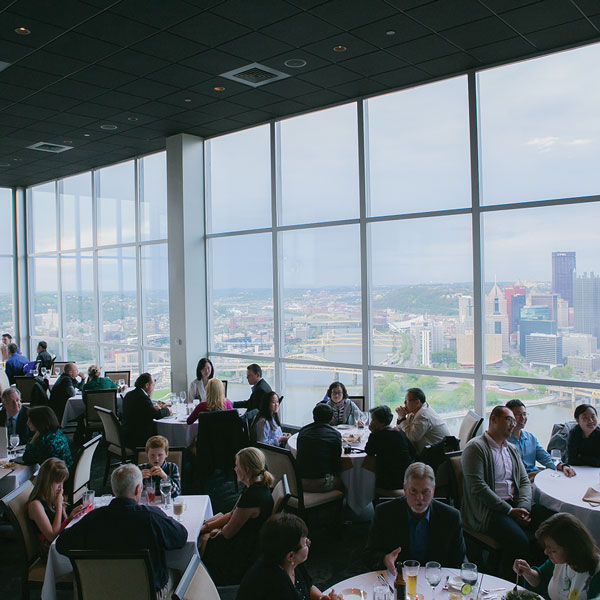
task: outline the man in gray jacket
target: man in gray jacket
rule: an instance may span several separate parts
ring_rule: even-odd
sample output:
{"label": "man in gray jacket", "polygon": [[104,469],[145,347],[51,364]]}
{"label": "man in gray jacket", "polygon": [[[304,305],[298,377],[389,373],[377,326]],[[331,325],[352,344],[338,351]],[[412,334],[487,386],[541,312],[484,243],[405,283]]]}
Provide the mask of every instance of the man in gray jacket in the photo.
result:
{"label": "man in gray jacket", "polygon": [[496,406],[491,412],[488,429],[483,435],[472,440],[466,446],[462,455],[463,481],[463,491],[462,518],[465,527],[491,536],[502,546],[503,576],[511,573],[512,564],[516,558],[529,556],[529,540],[524,530],[531,522],[530,513],[532,501],[532,488],[524,465],[516,447],[507,442],[516,424],[512,411],[504,406]]}

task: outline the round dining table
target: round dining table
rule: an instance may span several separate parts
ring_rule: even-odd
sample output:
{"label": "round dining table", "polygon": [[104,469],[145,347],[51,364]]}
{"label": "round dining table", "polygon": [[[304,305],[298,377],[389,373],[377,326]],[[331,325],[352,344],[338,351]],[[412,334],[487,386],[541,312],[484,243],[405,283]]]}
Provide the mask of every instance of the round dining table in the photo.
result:
{"label": "round dining table", "polygon": [[[370,432],[368,428],[361,428],[340,425],[336,427],[342,436],[343,453],[345,448],[352,448],[351,454],[343,454],[343,470],[340,476],[345,487],[345,496],[348,507],[356,514],[362,512],[375,497],[375,473],[368,469],[363,468],[367,454],[364,451]],[[297,440],[298,434],[294,434],[287,442],[287,447],[295,457],[297,453]]]}
{"label": "round dining table", "polygon": [[533,493],[533,501],[555,512],[566,512],[575,516],[586,525],[595,539],[600,539],[600,506],[594,506],[582,499],[590,488],[600,494],[600,467],[573,466],[576,476],[568,479],[561,471],[558,477],[553,477],[554,470],[548,469],[544,470],[537,474],[534,480]]}
{"label": "round dining table", "polygon": [[[440,582],[433,592],[425,577],[425,568],[421,566],[417,578],[417,594],[424,600],[448,600],[450,594],[454,592],[464,600],[497,600],[504,597],[506,593],[514,588],[514,582],[510,582],[491,575],[479,573],[478,582],[467,595],[462,595],[460,589],[456,589],[452,586],[448,587],[449,582],[460,579],[460,569],[455,569],[442,567],[442,577]],[[394,577],[386,570],[369,572],[352,577],[335,584],[322,593],[327,594],[333,590],[343,596],[344,600],[359,600],[366,599],[371,600],[373,596],[373,588],[388,585],[393,590]],[[519,590],[524,590],[519,585]],[[394,592],[391,598],[395,598]]]}
{"label": "round dining table", "polygon": [[173,415],[155,420],[157,434],[166,438],[169,442],[170,447],[174,448],[181,447],[187,447],[192,444],[198,432],[198,423],[197,421],[190,425],[187,424],[187,415]]}

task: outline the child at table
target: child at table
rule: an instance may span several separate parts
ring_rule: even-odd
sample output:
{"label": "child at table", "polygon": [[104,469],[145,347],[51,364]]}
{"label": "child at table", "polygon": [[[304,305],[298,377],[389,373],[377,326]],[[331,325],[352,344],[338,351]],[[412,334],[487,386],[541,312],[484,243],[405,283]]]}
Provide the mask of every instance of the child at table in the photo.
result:
{"label": "child at table", "polygon": [[148,439],[145,446],[148,462],[139,465],[144,479],[150,479],[154,485],[156,497],[160,496],[160,483],[168,480],[171,484],[171,497],[174,498],[181,494],[180,476],[178,467],[175,463],[167,462],[169,447],[169,442],[165,437],[157,435]]}

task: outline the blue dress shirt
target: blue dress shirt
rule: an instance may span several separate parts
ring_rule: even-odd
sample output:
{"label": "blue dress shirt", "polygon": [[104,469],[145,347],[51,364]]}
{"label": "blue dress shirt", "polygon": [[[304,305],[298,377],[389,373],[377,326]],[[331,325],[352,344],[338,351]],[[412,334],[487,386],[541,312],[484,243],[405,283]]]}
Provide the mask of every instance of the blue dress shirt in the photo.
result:
{"label": "blue dress shirt", "polygon": [[509,437],[508,441],[517,447],[521,456],[527,472],[532,472],[537,470],[536,465],[536,461],[545,467],[554,470],[555,466],[548,452],[542,448],[534,435],[522,429],[520,439],[513,435]]}
{"label": "blue dress shirt", "polygon": [[408,513],[409,537],[410,541],[410,553],[413,559],[419,561],[422,566],[426,563],[428,554],[429,528],[429,522],[431,509],[429,508],[423,518],[419,519],[415,518],[409,510]]}

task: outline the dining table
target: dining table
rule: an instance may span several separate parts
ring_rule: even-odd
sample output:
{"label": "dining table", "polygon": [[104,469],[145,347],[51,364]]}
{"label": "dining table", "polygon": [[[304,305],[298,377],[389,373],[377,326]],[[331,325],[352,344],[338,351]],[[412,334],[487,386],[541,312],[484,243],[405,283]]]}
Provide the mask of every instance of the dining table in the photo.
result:
{"label": "dining table", "polygon": [[[568,479],[562,472],[546,469],[538,473],[534,479],[533,492],[533,501],[555,512],[567,512],[577,517],[590,531],[595,540],[600,539],[600,506],[594,506],[582,499],[590,487],[600,493],[600,467],[573,466],[576,475]],[[552,476],[557,472],[558,476]]]}
{"label": "dining table", "polygon": [[[203,522],[214,515],[209,495],[186,495],[178,497],[183,499],[184,509],[180,522],[185,526],[188,532],[187,542],[183,548],[175,550],[170,550],[165,553],[168,567],[183,573],[193,556],[198,554],[197,541]],[[41,600],[56,600],[56,583],[59,579],[72,572],[71,562],[67,557],[58,553],[55,542],[50,546],[41,596]],[[109,496],[102,496],[95,499],[95,508],[107,504],[113,498]],[[173,501],[167,509],[159,502],[155,502],[168,516],[173,517]],[[86,516],[71,521],[70,526]]]}
{"label": "dining table", "polygon": [[38,469],[38,465],[28,465],[12,463],[10,459],[2,459],[0,462],[0,498],[16,489],[21,485],[32,478]]}
{"label": "dining table", "polygon": [[193,443],[198,431],[198,422],[187,425],[187,415],[174,414],[170,416],[155,420],[157,432],[157,434],[166,438],[169,442],[170,447],[174,448],[179,447],[188,447]]}
{"label": "dining table", "polygon": [[[339,425],[335,427],[340,433],[342,437],[342,458],[343,470],[341,474],[341,478],[345,488],[345,496],[347,505],[355,514],[359,514],[371,503],[375,496],[375,474],[372,470],[364,468],[367,455],[364,451],[370,432],[367,427],[362,428],[346,425]],[[297,453],[297,443],[298,433],[288,438],[287,447],[295,458]],[[346,454],[349,449],[350,453]]]}
{"label": "dining table", "polygon": [[[80,391],[66,401],[65,407],[61,423],[61,427],[63,428],[67,426],[69,422],[76,421],[85,414],[85,405],[83,401],[83,397]],[[123,398],[132,388],[128,388],[121,393],[117,393],[117,410],[120,415],[122,411]]]}

